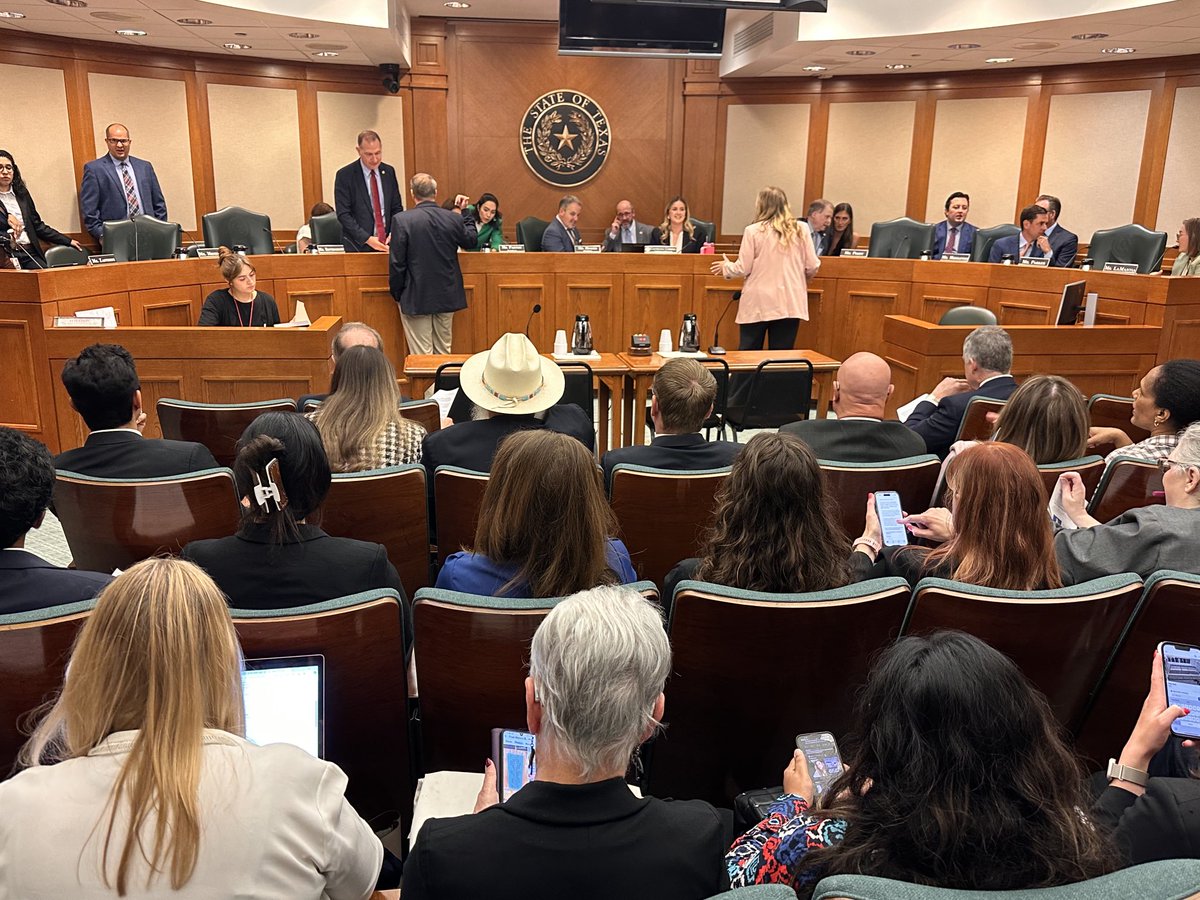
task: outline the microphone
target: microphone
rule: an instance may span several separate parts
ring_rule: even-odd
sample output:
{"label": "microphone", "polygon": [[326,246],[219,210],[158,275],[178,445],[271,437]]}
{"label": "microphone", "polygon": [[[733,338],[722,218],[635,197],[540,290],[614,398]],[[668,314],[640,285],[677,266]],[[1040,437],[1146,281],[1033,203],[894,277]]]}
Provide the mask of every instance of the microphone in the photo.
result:
{"label": "microphone", "polygon": [[709,347],[708,354],[713,356],[726,355],[726,349],[719,345],[719,327],[725,316],[733,305],[741,299],[742,293],[741,289],[733,292],[730,300],[723,311],[717,322],[714,333],[713,345]]}
{"label": "microphone", "polygon": [[134,247],[134,254],[133,261],[140,261],[139,228],[138,230],[137,221],[140,215],[138,212],[130,215],[130,220],[133,225]]}
{"label": "microphone", "polygon": [[529,337],[529,332],[532,321],[535,315],[540,313],[542,309],[541,303],[535,303],[528,318],[524,333],[527,338]]}
{"label": "microphone", "polygon": [[[901,237],[896,249],[897,254],[896,258],[907,259],[907,247],[911,236],[906,232]],[[899,252],[903,247],[903,253]]]}
{"label": "microphone", "polygon": [[276,243],[273,236],[273,232],[268,228],[264,226],[261,226],[261,230],[269,236],[271,240],[271,245],[272,247],[271,252],[274,253],[276,252]]}

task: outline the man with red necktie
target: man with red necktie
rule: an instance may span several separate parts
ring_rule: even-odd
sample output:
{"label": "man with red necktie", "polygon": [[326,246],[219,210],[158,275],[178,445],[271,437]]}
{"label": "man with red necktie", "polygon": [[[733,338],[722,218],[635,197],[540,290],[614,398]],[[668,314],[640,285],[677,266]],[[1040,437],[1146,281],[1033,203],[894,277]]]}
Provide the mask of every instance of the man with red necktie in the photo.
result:
{"label": "man with red necktie", "polygon": [[358,135],[356,143],[359,160],[339,169],[335,178],[335,210],[343,231],[343,245],[347,252],[387,251],[392,218],[403,209],[395,168],[382,162],[382,143],[379,134],[372,130],[364,130]]}

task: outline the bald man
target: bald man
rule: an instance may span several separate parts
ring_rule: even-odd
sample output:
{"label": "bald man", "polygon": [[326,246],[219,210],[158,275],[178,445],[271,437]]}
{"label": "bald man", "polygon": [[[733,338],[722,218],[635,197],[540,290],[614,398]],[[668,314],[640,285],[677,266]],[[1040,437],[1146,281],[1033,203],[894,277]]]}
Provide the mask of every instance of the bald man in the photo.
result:
{"label": "bald man", "polygon": [[[369,346],[384,351],[381,335],[376,329],[362,322],[346,322],[334,336],[331,342],[331,352],[327,362],[331,377],[341,355],[352,346]],[[327,392],[321,394],[308,394],[301,396],[297,402],[301,412],[305,412],[305,402],[323,402],[328,396]]]}
{"label": "bald man", "polygon": [[651,239],[652,226],[637,221],[633,204],[628,200],[620,200],[617,205],[614,219],[605,237],[603,248],[604,252],[620,252],[625,244],[649,244]]}
{"label": "bald man", "polygon": [[836,373],[834,384],[833,408],[837,419],[823,418],[797,422],[783,426],[778,430],[798,436],[807,443],[820,459],[847,462],[881,462],[924,454],[926,450],[924,440],[900,421],[884,419],[886,402],[894,390],[889,366],[882,358],[872,353],[859,352],[846,359]]}

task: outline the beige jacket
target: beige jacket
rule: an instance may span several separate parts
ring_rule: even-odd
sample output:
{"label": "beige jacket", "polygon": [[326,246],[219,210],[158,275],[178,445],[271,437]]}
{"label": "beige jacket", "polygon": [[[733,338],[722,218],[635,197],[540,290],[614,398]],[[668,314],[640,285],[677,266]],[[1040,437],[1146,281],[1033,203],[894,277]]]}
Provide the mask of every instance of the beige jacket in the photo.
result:
{"label": "beige jacket", "polygon": [[755,223],[745,228],[737,259],[725,265],[725,278],[743,276],[745,280],[736,318],[738,325],[792,318],[808,320],[807,278],[816,274],[820,264],[807,223],[799,222],[798,241],[785,248],[766,223]]}

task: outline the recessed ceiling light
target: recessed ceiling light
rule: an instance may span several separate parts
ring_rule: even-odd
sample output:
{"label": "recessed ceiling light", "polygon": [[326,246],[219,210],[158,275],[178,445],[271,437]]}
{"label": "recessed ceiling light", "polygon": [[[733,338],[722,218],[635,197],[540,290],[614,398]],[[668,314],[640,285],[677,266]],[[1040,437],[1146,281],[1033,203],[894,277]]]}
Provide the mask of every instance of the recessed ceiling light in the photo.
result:
{"label": "recessed ceiling light", "polygon": [[71,8],[86,8],[89,4],[84,0],[45,0],[45,2],[55,5]]}
{"label": "recessed ceiling light", "polygon": [[335,51],[319,51],[312,54],[316,57],[327,58],[339,57],[339,53]]}
{"label": "recessed ceiling light", "polygon": [[190,26],[204,26],[213,24],[212,20],[201,18],[179,18],[175,20],[178,24]]}
{"label": "recessed ceiling light", "polygon": [[846,51],[846,55],[864,57],[876,55],[876,51],[866,50],[852,50],[850,51]]}
{"label": "recessed ceiling light", "polygon": [[445,7],[452,9],[465,9],[470,8],[471,4],[462,0],[448,0],[444,4]]}
{"label": "recessed ceiling light", "polygon": [[1094,32],[1083,33],[1072,35],[1072,39],[1077,40],[1091,40],[1107,38],[1109,35],[1108,33]]}
{"label": "recessed ceiling light", "polygon": [[0,18],[7,19],[22,19],[26,17],[24,13],[8,11],[0,11]]}
{"label": "recessed ceiling light", "polygon": [[148,32],[135,29],[117,29],[114,33],[121,36],[132,37],[136,37],[147,36]]}
{"label": "recessed ceiling light", "polygon": [[1030,42],[1017,43],[1013,45],[1015,49],[1028,50],[1045,50],[1057,48],[1060,43],[1049,41],[1032,41]]}
{"label": "recessed ceiling light", "polygon": [[296,39],[312,39],[319,38],[319,34],[308,32],[293,32],[289,33],[289,37]]}
{"label": "recessed ceiling light", "polygon": [[223,44],[223,48],[230,50],[245,50],[252,49],[251,45],[232,42],[227,42]]}
{"label": "recessed ceiling light", "polygon": [[1103,48],[1100,52],[1107,54],[1131,54],[1136,52],[1136,48],[1126,47],[1114,47],[1110,48]]}
{"label": "recessed ceiling light", "polygon": [[1014,58],[1010,57],[993,57],[985,60],[985,63],[990,64],[996,64],[1009,63],[1014,61]]}
{"label": "recessed ceiling light", "polygon": [[888,64],[884,67],[890,70],[899,70],[911,68],[912,64],[894,63],[892,64]]}
{"label": "recessed ceiling light", "polygon": [[812,72],[819,72],[826,71],[827,67],[818,65],[811,65],[803,67],[803,71]]}
{"label": "recessed ceiling light", "polygon": [[958,50],[962,50],[977,49],[981,47],[981,44],[975,43],[956,43],[954,44],[948,45],[947,49]]}

